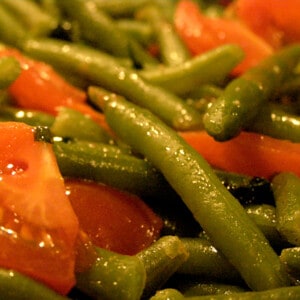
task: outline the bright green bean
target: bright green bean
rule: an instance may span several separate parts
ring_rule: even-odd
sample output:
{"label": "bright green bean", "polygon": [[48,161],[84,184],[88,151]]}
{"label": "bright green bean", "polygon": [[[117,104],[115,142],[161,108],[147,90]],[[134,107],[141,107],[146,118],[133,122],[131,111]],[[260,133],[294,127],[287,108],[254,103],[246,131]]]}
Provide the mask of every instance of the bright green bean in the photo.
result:
{"label": "bright green bean", "polygon": [[256,290],[262,290],[289,285],[289,279],[276,254],[262,233],[246,213],[241,205],[226,189],[206,161],[192,148],[181,139],[176,132],[168,127],[148,111],[119,98],[107,102],[104,108],[107,122],[116,133],[137,151],[144,155],[159,169],[193,214],[196,219],[211,239],[212,243],[216,246],[240,273],[251,289]]}

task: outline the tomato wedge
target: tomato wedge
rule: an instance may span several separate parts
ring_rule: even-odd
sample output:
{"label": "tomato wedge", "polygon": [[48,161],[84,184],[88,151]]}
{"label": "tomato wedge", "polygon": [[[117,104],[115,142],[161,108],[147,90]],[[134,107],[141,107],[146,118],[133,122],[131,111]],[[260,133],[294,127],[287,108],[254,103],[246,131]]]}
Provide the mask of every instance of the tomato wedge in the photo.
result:
{"label": "tomato wedge", "polygon": [[50,144],[35,141],[33,128],[22,123],[12,122],[0,122],[0,224],[0,242],[1,246],[0,257],[0,266],[14,269],[42,282],[60,293],[65,294],[71,289],[75,282],[74,272],[75,258],[75,244],[78,231],[78,220],[65,193],[65,186],[57,165],[55,157]]}
{"label": "tomato wedge", "polygon": [[287,44],[300,41],[300,2],[297,0],[266,0],[262,1],[258,0],[238,0],[228,9],[232,12],[254,32],[263,38],[275,48],[279,48]]}
{"label": "tomato wedge", "polygon": [[0,57],[5,56],[13,56],[20,62],[22,70],[21,74],[9,88],[9,92],[17,106],[24,108],[38,110],[56,115],[60,106],[66,106],[79,111],[84,114],[88,115],[101,126],[105,125],[103,114],[100,113],[93,109],[86,103],[87,99],[86,93],[82,90],[70,84],[49,65],[43,62],[31,59],[15,49],[6,47],[2,47],[0,50]]}
{"label": "tomato wedge", "polygon": [[175,10],[174,19],[175,26],[177,31],[193,55],[197,55],[222,45],[225,44],[237,44],[241,46],[245,53],[245,59],[233,70],[233,74],[237,75],[242,73],[269,55],[273,53],[272,47],[261,38],[255,34],[246,26],[234,19],[219,18],[215,17],[214,18],[205,16],[201,11],[200,7],[194,2],[190,0],[180,0]]}
{"label": "tomato wedge", "polygon": [[129,194],[108,186],[88,181],[67,179],[66,182],[67,193],[82,228],[96,246],[111,250],[122,254],[133,255],[145,248],[158,238],[163,224],[161,219],[139,198],[135,195]]}

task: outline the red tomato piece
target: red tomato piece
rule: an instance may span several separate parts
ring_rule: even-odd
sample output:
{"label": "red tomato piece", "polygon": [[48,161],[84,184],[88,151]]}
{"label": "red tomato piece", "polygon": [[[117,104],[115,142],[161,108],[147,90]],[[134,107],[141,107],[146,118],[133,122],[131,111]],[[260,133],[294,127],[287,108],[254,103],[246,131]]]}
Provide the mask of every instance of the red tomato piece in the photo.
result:
{"label": "red tomato piece", "polygon": [[124,254],[131,255],[135,254],[148,246],[158,238],[163,224],[161,219],[137,196],[123,192],[108,186],[87,181],[73,180],[68,179],[66,182],[67,193],[76,214],[79,220],[81,228],[85,231],[95,245],[113,251]]}
{"label": "red tomato piece", "polygon": [[65,294],[70,290],[75,283],[74,269],[75,261],[75,244],[78,232],[78,220],[65,193],[64,181],[59,171],[53,151],[50,144],[43,142],[35,142],[33,128],[22,123],[12,122],[0,122],[0,225],[0,243],[1,247],[0,256],[0,266],[14,269],[42,282],[60,293]]}
{"label": "red tomato piece", "polygon": [[176,8],[174,18],[175,26],[179,34],[190,50],[192,54],[197,55],[213,49],[224,44],[238,44],[245,51],[245,58],[234,70],[233,74],[240,74],[256,64],[269,55],[273,53],[273,48],[261,38],[255,34],[246,26],[234,19],[219,18],[215,17],[214,18],[205,16],[201,11],[199,6],[194,2],[190,0],[180,0]]}
{"label": "red tomato piece", "polygon": [[243,22],[257,34],[263,38],[275,48],[279,48],[287,44],[300,41],[300,0],[266,0],[262,1],[258,0],[237,0],[233,5],[231,9],[242,22]]}

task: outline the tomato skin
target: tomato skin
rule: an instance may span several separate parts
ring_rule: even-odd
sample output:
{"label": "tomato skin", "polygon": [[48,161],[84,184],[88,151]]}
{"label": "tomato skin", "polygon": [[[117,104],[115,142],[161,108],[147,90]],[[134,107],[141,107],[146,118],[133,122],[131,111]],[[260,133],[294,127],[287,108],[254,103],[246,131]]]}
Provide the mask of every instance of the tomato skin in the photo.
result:
{"label": "tomato skin", "polygon": [[287,44],[300,41],[300,2],[297,0],[267,0],[263,1],[257,0],[237,0],[232,6],[231,11],[254,32],[263,38],[275,48],[279,48]]}
{"label": "tomato skin", "polygon": [[190,0],[180,0],[175,11],[174,20],[177,31],[193,55],[197,55],[213,49],[224,44],[238,44],[245,52],[245,58],[233,71],[233,75],[238,75],[244,72],[251,67],[255,65],[263,59],[273,53],[272,47],[261,38],[255,34],[247,27],[236,20],[223,18],[212,18],[204,15],[197,4]]}
{"label": "tomato skin", "polygon": [[43,142],[35,142],[33,128],[26,124],[15,122],[0,122],[0,213],[0,242],[1,246],[0,259],[0,266],[14,269],[42,282],[60,293],[65,294],[74,286],[75,282],[74,268],[76,251],[75,246],[79,228],[78,220],[65,194],[65,188],[63,179],[59,171],[51,145]]}
{"label": "tomato skin", "polygon": [[162,220],[139,198],[134,195],[126,193],[108,186],[87,181],[67,179],[66,182],[66,188],[68,192],[69,198],[82,228],[87,234],[95,245],[103,248],[123,254],[133,255],[145,248],[158,238],[163,224]]}

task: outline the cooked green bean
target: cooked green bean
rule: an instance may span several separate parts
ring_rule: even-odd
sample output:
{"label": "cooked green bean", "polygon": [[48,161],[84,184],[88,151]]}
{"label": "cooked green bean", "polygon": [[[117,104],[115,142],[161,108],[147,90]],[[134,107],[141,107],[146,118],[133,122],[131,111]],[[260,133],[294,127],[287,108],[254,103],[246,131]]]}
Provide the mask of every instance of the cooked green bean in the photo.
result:
{"label": "cooked green bean", "polygon": [[276,254],[262,233],[246,213],[241,205],[226,189],[205,160],[192,148],[181,139],[178,134],[167,126],[148,111],[119,98],[107,102],[104,106],[104,110],[107,122],[120,138],[124,140],[136,150],[144,155],[160,170],[170,184],[179,195],[211,239],[212,243],[217,247],[240,273],[243,278],[252,290],[260,290],[289,285],[289,279]]}
{"label": "cooked green bean", "polygon": [[20,75],[21,71],[20,63],[13,57],[4,57],[0,58],[0,89],[4,89],[9,87],[17,78]]}
{"label": "cooked green bean", "polygon": [[76,286],[77,288],[93,298],[94,299],[105,300],[140,300],[145,285],[146,277],[145,269],[143,264],[138,257],[120,254],[104,249],[96,247],[98,257],[92,266],[88,270],[81,273],[77,273],[76,278],[77,279]]}
{"label": "cooked green bean", "polygon": [[278,89],[278,88],[293,71],[300,58],[300,45],[294,45],[285,48],[277,52],[264,60],[256,66],[247,71],[239,77],[229,83],[226,87],[223,93],[208,109],[203,119],[206,130],[211,135],[217,140],[227,140],[237,135],[257,114],[261,108]]}
{"label": "cooked green bean", "polygon": [[190,53],[186,46],[181,39],[175,29],[172,22],[171,22],[164,16],[163,12],[158,5],[151,3],[138,10],[137,17],[139,19],[148,22],[152,25],[157,45],[159,49],[159,55],[161,60],[163,64],[170,66],[176,65],[180,65],[191,57]]}
{"label": "cooked green bean", "polygon": [[297,286],[300,278],[300,247],[289,247],[291,248],[286,248],[282,250],[280,255],[280,259],[286,267],[289,273],[293,278]]}
{"label": "cooked green bean", "polygon": [[272,187],[274,192],[274,196],[276,207],[276,214],[277,228],[281,235],[289,242],[294,245],[300,246],[300,217],[299,213],[300,209],[300,178],[294,174],[289,172],[283,172],[276,175],[272,180]]}
{"label": "cooked green bean", "polygon": [[1,42],[18,48],[27,37],[28,34],[21,24],[4,6],[0,1],[0,38]]}
{"label": "cooked green bean", "polygon": [[150,164],[144,160],[124,153],[118,153],[114,150],[110,150],[110,145],[95,143],[84,146],[81,142],[78,147],[76,143],[55,142],[53,146],[59,168],[63,176],[75,178],[82,178],[104,183],[135,194],[145,196],[152,196],[166,193],[166,195],[173,192],[166,182],[162,175]]}
{"label": "cooked green bean", "polygon": [[174,236],[164,236],[159,239],[147,248],[148,249],[143,250],[136,255],[143,263],[146,271],[146,282],[143,294],[144,297],[153,294],[158,289],[162,287],[167,281],[177,270],[180,265],[186,260],[189,255],[182,242],[178,237]]}
{"label": "cooked green bean", "polygon": [[51,40],[31,40],[24,44],[23,50],[29,54],[40,59],[49,61],[59,66],[63,66],[71,72],[82,76],[88,79],[91,84],[98,85],[119,94],[123,95],[131,101],[152,111],[168,124],[176,129],[185,130],[198,128],[202,126],[202,119],[200,114],[193,108],[188,105],[184,100],[165,90],[155,85],[148,83],[144,80],[134,71],[119,65],[111,59],[107,62],[102,55],[98,59],[97,51],[93,50],[89,47],[67,42],[59,42]]}
{"label": "cooked green bean", "polygon": [[247,290],[246,289],[240,286],[218,283],[197,283],[199,284],[192,285],[183,290],[182,292],[185,297],[189,297],[203,295],[207,295],[226,294],[224,295],[240,292],[244,292]]}
{"label": "cooked green bean", "polygon": [[265,300],[270,300],[268,299],[277,300],[291,300],[291,299],[295,300],[299,299],[300,295],[300,286],[293,286],[291,287],[287,287],[265,290],[267,291],[248,292],[236,293],[224,295],[213,295],[185,297],[180,293],[173,290],[166,290],[158,291],[156,295],[151,298],[151,300],[182,300],[186,299],[191,300],[258,300],[256,299]]}
{"label": "cooked green bean", "polygon": [[230,72],[241,60],[243,56],[243,53],[240,47],[235,45],[224,45],[198,56],[196,56],[179,65],[171,67],[164,67],[148,69],[140,71],[139,74],[147,81],[162,87],[174,93],[182,95],[187,94],[196,89],[202,84],[221,84]]}
{"label": "cooked green bean", "polygon": [[42,112],[33,110],[26,109],[22,109],[7,105],[1,105],[0,108],[0,120],[3,121],[14,121],[21,122],[34,126],[46,126],[50,127],[53,123],[55,119],[55,117],[47,113]]}
{"label": "cooked green bean", "polygon": [[92,142],[104,143],[108,143],[111,139],[108,133],[101,127],[89,117],[73,109],[65,107],[60,107],[58,113],[51,127],[51,132],[55,135],[61,137],[77,139],[82,140],[86,140]]}
{"label": "cooked green bean", "polygon": [[70,299],[58,294],[51,289],[33,279],[22,274],[14,270],[4,269],[0,269],[0,282],[1,280],[0,289],[0,295],[1,299],[10,300],[31,300],[35,299],[46,300],[65,300]]}
{"label": "cooked green bean", "polygon": [[223,282],[237,282],[241,281],[241,277],[237,271],[227,260],[212,244],[208,239],[204,238],[190,238],[182,237],[181,240],[186,250],[189,254],[188,259],[178,268],[177,273],[181,274],[190,275],[195,275],[205,280],[219,280]]}
{"label": "cooked green bean", "polygon": [[42,9],[39,5],[32,1],[28,0],[17,1],[11,0],[2,0],[1,2],[3,6],[7,8],[12,14],[16,18],[32,36],[46,36],[50,34],[58,25],[58,20],[51,15],[46,11]]}

